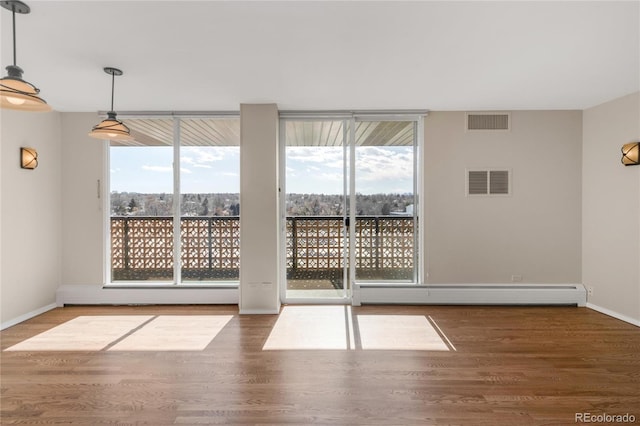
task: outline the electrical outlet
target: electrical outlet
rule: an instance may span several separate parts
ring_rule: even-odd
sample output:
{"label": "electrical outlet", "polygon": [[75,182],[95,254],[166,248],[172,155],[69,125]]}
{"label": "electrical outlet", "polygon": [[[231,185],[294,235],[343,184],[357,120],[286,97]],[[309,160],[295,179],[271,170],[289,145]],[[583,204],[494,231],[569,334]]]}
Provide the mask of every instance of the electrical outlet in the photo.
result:
{"label": "electrical outlet", "polygon": [[511,277],[511,281],[515,283],[516,282],[522,282],[523,278],[522,275],[512,275]]}
{"label": "electrical outlet", "polygon": [[593,297],[594,293],[594,288],[592,286],[588,286],[587,289],[587,294],[589,298]]}

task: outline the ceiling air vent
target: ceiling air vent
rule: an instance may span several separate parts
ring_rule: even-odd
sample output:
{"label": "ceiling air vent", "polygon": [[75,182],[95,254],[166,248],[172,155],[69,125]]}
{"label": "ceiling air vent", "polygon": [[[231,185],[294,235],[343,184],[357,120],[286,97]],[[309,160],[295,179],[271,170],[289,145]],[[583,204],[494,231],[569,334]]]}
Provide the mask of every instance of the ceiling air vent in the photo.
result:
{"label": "ceiling air vent", "polygon": [[477,170],[467,170],[467,175],[466,184],[467,189],[466,194],[470,196],[479,196],[510,195],[510,180],[511,174],[509,170],[487,169]]}
{"label": "ceiling air vent", "polygon": [[510,129],[510,114],[506,113],[466,113],[466,130],[472,131],[477,130],[500,130],[504,131]]}

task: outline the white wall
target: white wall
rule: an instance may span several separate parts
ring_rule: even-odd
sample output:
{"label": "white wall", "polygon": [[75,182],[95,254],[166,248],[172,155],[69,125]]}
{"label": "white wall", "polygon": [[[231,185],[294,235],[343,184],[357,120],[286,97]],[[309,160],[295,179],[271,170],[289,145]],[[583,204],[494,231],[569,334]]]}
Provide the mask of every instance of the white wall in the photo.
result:
{"label": "white wall", "polygon": [[583,149],[583,221],[582,232],[583,236],[582,255],[583,281],[586,287],[593,287],[593,296],[589,298],[589,306],[626,319],[640,326],[640,166],[623,166],[620,161],[622,144],[640,140],[640,93],[638,92],[583,111],[584,144]]}
{"label": "white wall", "polygon": [[[212,289],[162,288],[137,289],[123,288],[102,288],[105,281],[105,253],[108,243],[108,228],[104,221],[109,212],[105,208],[104,198],[108,195],[108,170],[106,166],[108,148],[105,142],[87,136],[88,131],[102,119],[96,113],[62,113],[62,147],[63,157],[62,186],[63,210],[61,243],[62,251],[62,283],[57,292],[57,304],[116,304],[139,303],[144,304],[185,303],[222,303],[229,304],[238,302],[238,291],[234,288]],[[98,180],[101,180],[100,198],[98,196]]]}
{"label": "white wall", "polygon": [[[428,283],[510,283],[513,275],[522,275],[522,283],[581,283],[581,111],[513,111],[511,115],[511,131],[465,132],[465,112],[432,112],[425,118],[424,181],[425,192],[426,250],[425,268],[429,272]],[[512,195],[505,197],[465,197],[465,168],[503,168],[512,170]]]}
{"label": "white wall", "polygon": [[[62,283],[66,285],[102,285],[104,281],[103,276],[104,252],[102,199],[98,198],[98,180],[103,180],[103,171],[105,142],[86,136],[91,128],[102,119],[95,113],[62,113],[62,152],[63,156],[62,181]],[[103,181],[101,198],[108,193],[107,183]]]}
{"label": "white wall", "polygon": [[[2,236],[1,243],[0,271],[1,321],[3,326],[10,325],[11,321],[28,314],[46,309],[55,303],[55,292],[61,281],[61,264],[60,247],[62,203],[61,198],[61,171],[62,167],[61,144],[61,115],[55,112],[45,113],[34,113],[3,110],[1,118],[1,197],[2,212],[0,222]],[[19,147],[34,147],[38,152],[39,165],[34,171],[19,168]]]}
{"label": "white wall", "polygon": [[[522,275],[524,283],[584,283],[595,288],[591,304],[640,321],[640,167],[624,167],[619,163],[621,144],[639,137],[639,93],[584,111],[512,111],[512,131],[505,133],[465,133],[463,112],[432,112],[425,120],[425,151],[426,255],[430,283],[508,283],[514,274]],[[32,114],[2,111],[0,220],[2,323],[54,303],[57,285],[66,284],[101,286],[103,278],[103,218],[96,186],[103,173],[102,143],[85,135],[98,118],[94,113],[64,113]],[[513,170],[513,196],[501,198],[466,198],[463,191],[466,167],[505,167]],[[28,145],[39,149],[40,165],[34,172],[18,168],[18,147]],[[275,251],[277,235],[270,246]]]}
{"label": "white wall", "polygon": [[278,129],[279,125],[277,104],[242,104],[240,116],[241,125],[240,158],[241,185],[240,196],[240,313],[278,313],[280,305],[278,281],[279,277],[278,228]]}

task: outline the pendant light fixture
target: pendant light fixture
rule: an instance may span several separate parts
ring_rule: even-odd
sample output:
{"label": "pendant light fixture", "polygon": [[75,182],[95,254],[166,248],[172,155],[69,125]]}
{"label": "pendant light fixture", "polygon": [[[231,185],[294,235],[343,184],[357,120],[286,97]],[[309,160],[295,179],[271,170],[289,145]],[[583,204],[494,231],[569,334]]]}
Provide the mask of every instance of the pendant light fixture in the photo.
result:
{"label": "pendant light fixture", "polygon": [[107,118],[92,128],[92,130],[88,135],[95,138],[105,140],[130,141],[134,140],[130,133],[130,129],[123,123],[116,118],[116,113],[113,108],[114,98],[114,84],[115,76],[120,76],[124,73],[119,69],[111,67],[105,67],[104,72],[112,76],[111,107],[110,111],[107,112]]}
{"label": "pendant light fixture", "polygon": [[30,13],[30,9],[28,5],[18,0],[1,0],[0,5],[4,8],[12,11],[13,25],[13,64],[6,67],[8,75],[0,80],[0,106],[3,108],[26,111],[35,111],[42,112],[51,110],[51,108],[43,99],[38,96],[40,90],[30,83],[22,79],[23,70],[16,65],[16,44],[15,13],[26,14]]}

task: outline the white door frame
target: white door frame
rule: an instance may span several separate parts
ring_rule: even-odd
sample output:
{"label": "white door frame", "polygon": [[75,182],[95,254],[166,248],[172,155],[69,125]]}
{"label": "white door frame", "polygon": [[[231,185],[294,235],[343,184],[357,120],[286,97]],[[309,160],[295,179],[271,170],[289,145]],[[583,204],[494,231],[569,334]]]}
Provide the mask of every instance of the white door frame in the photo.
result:
{"label": "white door frame", "polygon": [[[422,193],[424,126],[424,117],[427,111],[334,112],[293,112],[281,111],[280,116],[279,155],[280,237],[280,298],[283,304],[350,304],[359,299],[357,295],[358,290],[354,267],[344,267],[344,293],[342,298],[287,298],[286,254],[286,120],[314,121],[343,120],[343,147],[345,154],[343,158],[343,186],[345,191],[345,214],[349,220],[349,244],[343,255],[349,258],[348,265],[355,265],[355,220],[356,216],[355,201],[355,124],[360,121],[414,121],[414,171],[413,175],[414,201],[414,229],[419,230],[414,236],[414,267],[413,282],[408,285],[418,285],[425,281],[424,269],[425,257],[422,245],[424,241],[424,206]],[[381,285],[395,286],[395,283],[382,283]],[[348,122],[348,137],[345,130]],[[406,281],[400,285],[407,286]],[[347,197],[350,203],[346,203]]]}

